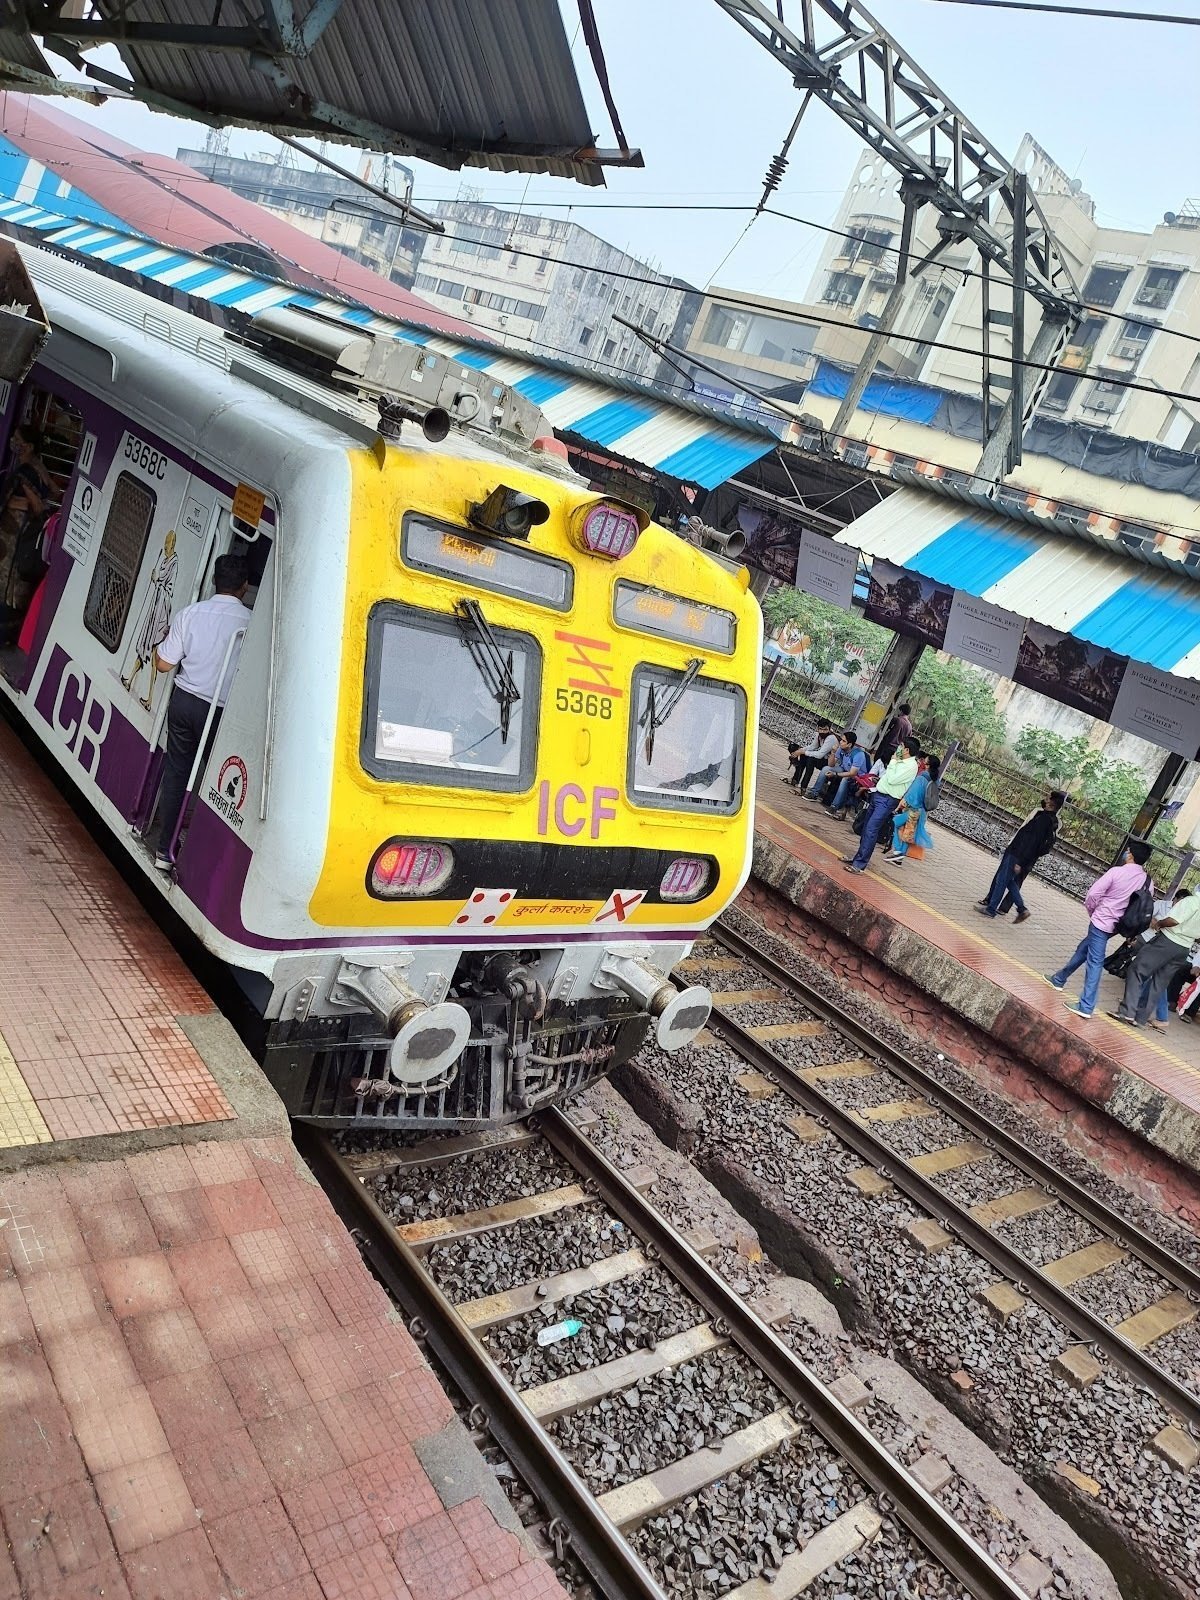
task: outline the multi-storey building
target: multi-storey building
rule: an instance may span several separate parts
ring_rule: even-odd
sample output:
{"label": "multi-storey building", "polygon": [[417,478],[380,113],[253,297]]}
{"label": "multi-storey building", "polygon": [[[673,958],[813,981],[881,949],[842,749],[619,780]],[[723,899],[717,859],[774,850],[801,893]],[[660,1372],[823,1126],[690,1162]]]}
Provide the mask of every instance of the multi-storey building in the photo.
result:
{"label": "multi-storey building", "polygon": [[[240,158],[219,150],[179,149],[177,159],[242,197],[256,203],[384,277],[411,288],[422,245],[422,233],[403,226],[399,212],[355,182],[331,172],[301,168],[282,146],[280,158]],[[393,159],[362,156],[359,175],[381,187],[383,178],[399,200],[411,191],[412,173]]]}
{"label": "multi-storey building", "polygon": [[626,322],[659,340],[671,339],[682,314],[700,298],[682,280],[671,278],[571,221],[499,208],[479,201],[444,203],[435,213],[447,228],[444,235],[427,235],[414,287],[429,301],[508,343],[521,344],[573,362],[648,381],[660,376],[660,356]]}

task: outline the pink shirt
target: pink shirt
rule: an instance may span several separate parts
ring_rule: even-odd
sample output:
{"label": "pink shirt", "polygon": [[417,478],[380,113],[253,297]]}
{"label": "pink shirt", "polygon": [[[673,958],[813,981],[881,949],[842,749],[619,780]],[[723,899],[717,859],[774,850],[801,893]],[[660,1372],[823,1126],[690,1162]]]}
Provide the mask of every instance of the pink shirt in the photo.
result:
{"label": "pink shirt", "polygon": [[1135,863],[1129,863],[1111,869],[1094,882],[1086,896],[1085,905],[1092,924],[1104,932],[1112,932],[1125,910],[1131,895],[1143,885],[1147,877],[1145,869]]}

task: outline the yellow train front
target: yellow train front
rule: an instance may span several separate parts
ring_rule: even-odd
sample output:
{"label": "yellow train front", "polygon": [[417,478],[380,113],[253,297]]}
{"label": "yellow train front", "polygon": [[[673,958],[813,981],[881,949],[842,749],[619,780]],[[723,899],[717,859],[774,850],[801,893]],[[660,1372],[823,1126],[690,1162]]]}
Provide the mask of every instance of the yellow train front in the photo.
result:
{"label": "yellow train front", "polygon": [[746,578],[624,504],[599,496],[571,471],[552,440],[510,459],[456,436],[436,450],[406,430],[401,442],[351,455],[352,489],[343,649],[327,853],[307,911],[315,925],[378,932],[387,949],[364,956],[346,947],[321,1015],[285,1006],[271,1031],[267,1065],[294,1113],[319,1120],[468,1127],[502,1123],[570,1094],[634,1054],[649,1032],[668,1050],[691,1040],[708,1019],[709,994],[668,981],[693,940],[734,898],[749,871],[761,617]]}

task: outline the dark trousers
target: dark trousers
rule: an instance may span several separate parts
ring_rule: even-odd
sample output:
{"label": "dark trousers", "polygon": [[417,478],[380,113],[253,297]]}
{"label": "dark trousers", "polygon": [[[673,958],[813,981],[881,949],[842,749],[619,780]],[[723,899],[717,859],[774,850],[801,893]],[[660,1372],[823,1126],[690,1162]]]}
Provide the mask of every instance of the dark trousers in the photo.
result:
{"label": "dark trousers", "polygon": [[[204,725],[210,709],[209,702],[176,686],[172,692],[168,711],[165,759],[159,799],[159,829],[157,849],[159,854],[170,855],[172,842],[184,803],[191,771],[204,734]],[[208,742],[210,748],[221,714],[219,708],[214,716]]]}
{"label": "dark trousers", "polygon": [[1160,932],[1145,944],[1127,972],[1124,995],[1118,1006],[1118,1015],[1144,1023],[1149,1015],[1156,1012],[1160,995],[1167,990],[1172,980],[1189,961],[1189,948],[1170,939],[1165,933]]}
{"label": "dark trousers", "polygon": [[988,912],[994,916],[1015,906],[1018,912],[1024,912],[1026,908],[1019,889],[1024,875],[1017,871],[1018,864],[1011,852],[1005,850],[986,897]]}
{"label": "dark trousers", "polygon": [[859,848],[854,858],[854,865],[861,869],[867,865],[887,822],[893,815],[899,804],[899,798],[876,793],[871,796],[871,806],[862,831]]}
{"label": "dark trousers", "polygon": [[792,784],[799,787],[802,793],[806,790],[813,775],[819,768],[824,767],[824,757],[812,757],[801,754],[789,757],[793,770]]}

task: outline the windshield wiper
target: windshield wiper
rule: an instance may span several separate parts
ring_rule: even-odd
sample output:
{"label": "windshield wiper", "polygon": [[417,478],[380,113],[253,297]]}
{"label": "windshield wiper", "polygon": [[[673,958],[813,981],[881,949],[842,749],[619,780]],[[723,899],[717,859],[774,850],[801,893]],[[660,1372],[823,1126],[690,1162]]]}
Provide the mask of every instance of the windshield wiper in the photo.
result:
{"label": "windshield wiper", "polygon": [[500,709],[500,729],[502,744],[507,742],[512,706],[522,698],[513,673],[514,654],[511,650],[505,655],[477,601],[465,598],[455,602],[455,612],[466,645],[485,683]]}
{"label": "windshield wiper", "polygon": [[661,705],[659,705],[654,684],[649,687],[647,708],[641,720],[641,726],[646,727],[645,757],[648,765],[652,763],[655,731],[664,725],[678,705],[705,663],[702,658],[690,658],[679,681],[664,693]]}

